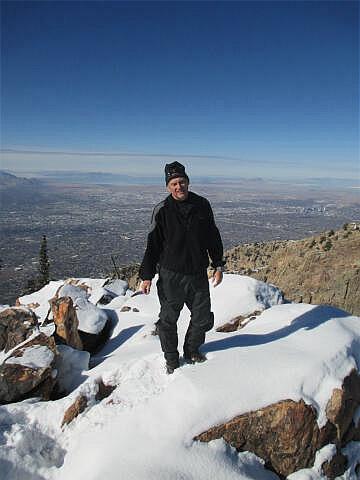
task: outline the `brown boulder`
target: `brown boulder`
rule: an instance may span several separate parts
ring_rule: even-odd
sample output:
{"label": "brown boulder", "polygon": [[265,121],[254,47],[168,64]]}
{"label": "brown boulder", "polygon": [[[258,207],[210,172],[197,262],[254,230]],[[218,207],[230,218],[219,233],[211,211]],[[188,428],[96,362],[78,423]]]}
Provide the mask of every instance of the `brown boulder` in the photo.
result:
{"label": "brown boulder", "polygon": [[355,436],[356,430],[353,423],[353,418],[355,411],[360,404],[360,376],[354,369],[352,372],[345,378],[341,389],[334,389],[331,397],[326,407],[326,415],[328,419],[336,428],[337,433],[336,438],[337,445],[342,446],[344,445],[344,439],[349,442],[349,431],[351,430]]}
{"label": "brown boulder", "polygon": [[31,336],[38,326],[37,316],[30,310],[26,310],[22,308],[8,308],[0,312],[0,351],[3,350],[7,352],[21,343]]}
{"label": "brown boulder", "polygon": [[236,417],[224,424],[213,427],[197,436],[195,440],[206,442],[221,438],[234,447],[239,451],[251,451],[263,459],[266,467],[274,471],[283,478],[300,469],[313,467],[316,451],[328,444],[333,443],[337,445],[337,452],[331,460],[323,465],[324,472],[330,479],[343,474],[347,466],[347,458],[340,454],[340,449],[349,442],[359,438],[360,426],[355,426],[353,420],[354,412],[360,405],[360,377],[358,371],[354,370],[344,379],[342,389],[334,389],[326,408],[328,423],[320,430],[317,423],[316,413],[314,409],[302,401],[284,400],[253,412],[246,413]]}
{"label": "brown boulder", "polygon": [[76,349],[81,350],[84,348],[78,332],[78,324],[79,324],[75,308],[74,308],[72,299],[69,297],[63,297],[59,298],[55,297],[50,300],[54,321],[56,328],[55,336],[62,342]]}
{"label": "brown boulder", "polygon": [[[49,400],[55,383],[56,376],[53,369],[55,362],[56,348],[54,339],[41,333],[37,337],[18,348],[12,354],[0,367],[0,404],[20,401],[30,397],[40,397],[45,400]],[[41,360],[39,365],[36,364],[36,358],[38,354],[43,358],[44,351],[48,361]],[[30,352],[35,353],[35,355],[30,355]]]}
{"label": "brown boulder", "polygon": [[274,471],[282,478],[302,468],[306,468],[313,465],[315,457],[317,441],[319,431],[316,421],[316,414],[313,408],[305,404],[304,401],[296,402],[292,400],[285,400],[259,410],[241,415],[222,425],[214,427],[199,435],[194,439],[208,442],[222,437],[228,443],[239,451],[250,451],[265,460],[265,466]]}

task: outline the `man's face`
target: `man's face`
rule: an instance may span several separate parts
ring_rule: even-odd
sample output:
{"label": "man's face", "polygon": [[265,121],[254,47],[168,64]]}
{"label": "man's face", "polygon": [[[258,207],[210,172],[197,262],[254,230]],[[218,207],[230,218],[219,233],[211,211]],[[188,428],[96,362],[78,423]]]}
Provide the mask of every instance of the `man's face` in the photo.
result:
{"label": "man's face", "polygon": [[188,196],[188,191],[189,183],[187,179],[183,177],[179,177],[172,179],[168,182],[167,187],[168,192],[170,193],[175,200],[182,201],[186,200]]}

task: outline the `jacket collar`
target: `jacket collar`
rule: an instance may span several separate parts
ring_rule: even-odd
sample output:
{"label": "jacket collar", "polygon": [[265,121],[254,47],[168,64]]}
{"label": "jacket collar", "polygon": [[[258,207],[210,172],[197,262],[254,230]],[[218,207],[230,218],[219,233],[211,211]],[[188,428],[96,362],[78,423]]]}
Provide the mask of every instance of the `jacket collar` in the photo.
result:
{"label": "jacket collar", "polygon": [[[167,205],[174,208],[178,203],[182,203],[177,201],[172,197],[171,193],[167,198],[166,196],[165,202]],[[193,205],[194,203],[195,195],[193,192],[189,191],[188,198],[183,202],[189,203]]]}

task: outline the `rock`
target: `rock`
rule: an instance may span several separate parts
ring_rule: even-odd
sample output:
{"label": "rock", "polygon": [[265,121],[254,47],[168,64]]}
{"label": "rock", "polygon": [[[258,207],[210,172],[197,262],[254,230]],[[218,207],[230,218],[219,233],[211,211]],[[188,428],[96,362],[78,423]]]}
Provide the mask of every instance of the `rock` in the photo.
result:
{"label": "rock", "polygon": [[236,317],[235,317],[225,324],[217,328],[216,329],[217,332],[226,333],[234,332],[235,331],[242,328],[244,326],[243,324],[247,318],[241,315],[240,315]]}
{"label": "rock", "polygon": [[124,280],[117,279],[113,280],[108,279],[105,283],[103,287],[107,292],[113,298],[117,296],[124,296],[129,287],[128,283]]}
{"label": "rock", "polygon": [[312,466],[314,462],[319,431],[317,426],[315,409],[301,401],[285,400],[259,410],[241,415],[222,425],[214,427],[199,435],[194,439],[208,442],[222,437],[228,443],[239,451],[250,451],[254,453],[265,461],[265,466],[273,471],[283,478],[300,469]]}
{"label": "rock", "polygon": [[334,389],[331,397],[326,407],[326,414],[329,421],[332,424],[336,427],[336,443],[340,446],[344,446],[344,438],[349,442],[349,430],[353,431],[352,436],[356,435],[356,430],[353,421],[354,414],[357,408],[360,404],[360,376],[355,369],[345,378],[341,389]]}
{"label": "rock", "polygon": [[131,264],[127,266],[119,268],[119,270],[120,278],[125,279],[128,283],[129,288],[134,291],[136,290],[138,285],[141,281],[139,275],[140,264],[138,263],[134,263],[136,264]]}
{"label": "rock", "polygon": [[126,312],[131,311],[131,307],[127,306],[123,306],[120,311],[121,312]]}
{"label": "rock", "polygon": [[265,467],[272,470],[283,478],[300,469],[313,467],[316,451],[330,443],[337,445],[338,451],[332,460],[324,464],[323,468],[331,479],[345,472],[347,460],[338,450],[343,447],[350,441],[357,440],[360,433],[360,425],[354,426],[353,415],[360,405],[360,374],[354,369],[343,381],[342,389],[334,389],[326,408],[328,422],[320,431],[317,423],[315,410],[303,401],[284,400],[253,412],[246,413],[236,417],[224,424],[213,427],[193,439],[208,442],[215,439],[222,438],[239,451],[249,451],[254,453],[265,461]]}
{"label": "rock", "polygon": [[55,340],[51,337],[47,337],[45,334],[41,333],[36,337],[12,352],[11,356],[6,359],[4,363],[0,366],[0,403],[3,404],[23,400],[30,397],[39,397],[44,400],[49,400],[56,380],[56,372],[54,369],[56,353]]}
{"label": "rock", "polygon": [[78,331],[83,347],[83,349],[93,354],[100,350],[109,338],[111,333],[112,323],[110,319],[107,319],[104,328],[100,332],[95,334],[91,333],[85,332],[81,330]]}
{"label": "rock", "polygon": [[97,302],[96,305],[106,305],[110,303],[115,297],[110,293],[105,290],[107,289],[102,289],[104,290],[103,294]]}
{"label": "rock", "polygon": [[[80,295],[75,298],[76,306],[74,306],[72,298],[68,297],[52,298],[51,303],[54,320],[56,327],[56,338],[61,340],[61,342],[80,350],[85,350],[91,353],[95,353],[108,340],[112,326],[111,321],[107,316],[106,312],[90,303],[85,297]],[[78,289],[84,291],[72,285],[66,285],[68,291]],[[61,293],[62,289],[58,291]]]}
{"label": "rock", "polygon": [[96,402],[97,401],[100,401],[106,398],[111,395],[111,394],[116,388],[116,386],[110,385],[105,385],[101,379],[98,383],[98,391],[95,397]]}
{"label": "rock", "polygon": [[338,453],[333,456],[331,460],[324,463],[321,468],[324,474],[329,480],[333,480],[341,475],[343,475],[348,467],[347,457],[340,453]]}
{"label": "rock", "polygon": [[30,310],[14,307],[12,308],[8,308],[0,312],[0,351],[5,349],[5,352],[7,352],[30,337],[38,327],[38,323],[36,315]]}
{"label": "rock", "polygon": [[88,402],[86,396],[82,395],[79,395],[74,402],[66,411],[63,418],[61,425],[61,427],[70,423],[80,414],[86,409]]}
{"label": "rock", "polygon": [[74,308],[72,299],[69,297],[64,297],[58,298],[54,297],[50,302],[55,325],[56,325],[56,338],[60,340],[60,341],[76,349],[83,350],[83,345],[78,332],[78,324],[79,324],[75,308]]}
{"label": "rock", "polygon": [[[84,394],[80,394],[76,399],[72,405],[67,409],[62,420],[61,427],[70,423],[80,414],[86,409],[89,403],[88,398]],[[100,401],[108,397],[113,391],[117,386],[107,385],[101,380],[97,382],[98,390],[95,396],[95,401]]]}
{"label": "rock", "polygon": [[139,309],[135,307],[131,309],[133,310],[132,311],[137,313],[138,311],[139,313]]}
{"label": "rock", "polygon": [[238,316],[230,320],[230,321],[223,325],[217,328],[216,329],[217,332],[227,333],[231,332],[236,331],[242,328],[250,322],[256,319],[256,317],[262,313],[263,312],[256,310],[251,314],[247,316],[238,315]]}
{"label": "rock", "polygon": [[100,334],[105,327],[108,317],[106,311],[96,306],[86,299],[82,298],[78,298],[74,304],[76,309],[77,316],[79,323],[78,329],[84,332],[91,334]]}
{"label": "rock", "polygon": [[58,298],[65,296],[70,296],[74,302],[76,297],[83,297],[87,298],[90,294],[90,287],[84,283],[80,283],[80,279],[68,278],[65,282],[57,291],[55,296]]}

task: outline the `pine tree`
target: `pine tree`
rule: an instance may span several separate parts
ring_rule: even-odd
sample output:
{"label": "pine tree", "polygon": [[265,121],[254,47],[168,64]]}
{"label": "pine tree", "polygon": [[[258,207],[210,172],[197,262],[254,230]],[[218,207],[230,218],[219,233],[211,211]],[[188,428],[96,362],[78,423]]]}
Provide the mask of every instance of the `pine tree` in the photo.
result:
{"label": "pine tree", "polygon": [[50,264],[48,256],[47,247],[47,242],[46,235],[43,235],[40,248],[39,257],[39,282],[41,288],[49,282],[49,276]]}

